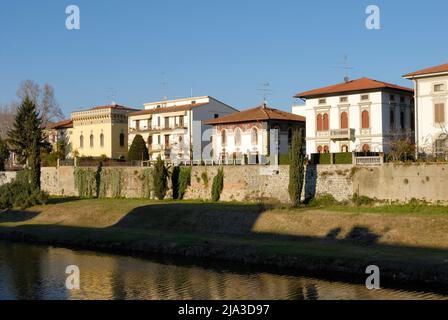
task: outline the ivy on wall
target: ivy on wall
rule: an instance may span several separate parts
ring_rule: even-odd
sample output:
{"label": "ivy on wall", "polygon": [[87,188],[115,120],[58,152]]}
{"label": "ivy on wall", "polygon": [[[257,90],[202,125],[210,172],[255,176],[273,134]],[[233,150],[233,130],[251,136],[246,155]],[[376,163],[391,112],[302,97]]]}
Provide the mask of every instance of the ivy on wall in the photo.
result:
{"label": "ivy on wall", "polygon": [[74,171],[75,185],[78,191],[79,197],[87,197],[89,198],[97,196],[97,171],[90,168],[84,168],[76,167]]}
{"label": "ivy on wall", "polygon": [[148,169],[143,169],[140,173],[138,177],[141,182],[141,197],[147,199],[151,198],[151,192],[153,189],[153,169],[151,168],[146,168]]}
{"label": "ivy on wall", "polygon": [[122,170],[115,168],[109,168],[111,169],[102,170],[100,174],[99,193],[99,198],[108,198],[106,197],[118,198],[121,196],[122,184]]}
{"label": "ivy on wall", "polygon": [[177,166],[173,168],[171,175],[173,194],[173,199],[183,199],[184,196],[187,189],[191,184],[191,171],[192,173],[191,167],[179,167]]}

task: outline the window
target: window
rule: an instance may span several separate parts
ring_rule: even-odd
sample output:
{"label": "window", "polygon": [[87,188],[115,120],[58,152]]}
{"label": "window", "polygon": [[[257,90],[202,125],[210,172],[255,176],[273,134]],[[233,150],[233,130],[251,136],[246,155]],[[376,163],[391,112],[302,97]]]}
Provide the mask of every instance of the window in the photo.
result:
{"label": "window", "polygon": [[410,114],[410,124],[411,130],[415,130],[415,122],[414,109],[411,109]]}
{"label": "window", "polygon": [[100,138],[100,146],[103,147],[104,147],[104,135],[105,134],[101,133]]}
{"label": "window", "polygon": [[157,138],[158,145],[161,145],[161,135],[158,135]]}
{"label": "window", "polygon": [[348,97],[340,97],[340,103],[347,103],[348,101]]}
{"label": "window", "polygon": [[237,146],[241,146],[241,130],[240,128],[236,128],[235,131],[234,135],[235,141],[235,145]]}
{"label": "window", "polygon": [[165,129],[169,129],[169,117],[165,117],[164,120],[164,127]]}
{"label": "window", "polygon": [[390,95],[390,101],[395,101],[395,96],[394,95]]}
{"label": "window", "polygon": [[258,145],[258,130],[256,128],[252,128],[251,131],[251,141],[252,145]]}
{"label": "window", "polygon": [[434,87],[434,92],[443,92],[444,90],[444,84],[435,84]]}
{"label": "window", "polygon": [[364,144],[362,147],[362,152],[366,153],[370,152],[370,146],[368,144]]}
{"label": "window", "polygon": [[226,131],[223,129],[221,132],[221,145],[224,146],[226,145]]}
{"label": "window", "polygon": [[190,103],[194,105],[195,103],[196,105],[196,101],[194,100]]}
{"label": "window", "polygon": [[324,131],[328,131],[329,129],[329,117],[328,113],[325,113],[323,116],[323,129]]}
{"label": "window", "polygon": [[322,114],[318,114],[317,117],[317,131],[322,131],[323,129],[323,125]]}
{"label": "window", "polygon": [[343,129],[347,129],[348,127],[348,116],[347,111],[346,113],[345,111],[341,113],[340,118],[340,128]]}
{"label": "window", "polygon": [[148,141],[147,142],[150,147],[153,143],[153,136],[151,135],[148,136]]}
{"label": "window", "polygon": [[323,149],[323,148],[320,144],[317,148],[317,152],[319,153],[322,153]]}
{"label": "window", "polygon": [[320,104],[326,104],[326,99],[319,99],[318,102]]}
{"label": "window", "polygon": [[82,134],[80,137],[80,148],[83,148],[84,146],[84,138]]}
{"label": "window", "polygon": [[342,145],[341,148],[341,152],[345,153],[350,151],[348,151],[349,149],[347,145]]}
{"label": "window", "polygon": [[366,129],[370,128],[370,127],[369,111],[365,110],[363,111],[362,112],[361,120],[362,125],[362,129]]}
{"label": "window", "polygon": [[216,119],[219,118],[219,114],[214,114],[214,118]]}
{"label": "window", "polygon": [[329,146],[327,145],[325,145],[323,149],[324,154],[325,153],[329,153],[330,151],[329,150]]}
{"label": "window", "polygon": [[394,108],[390,108],[390,128],[391,130],[395,128],[395,112]]}
{"label": "window", "polygon": [[158,117],[157,120],[157,125],[160,129],[161,123],[161,117]]}
{"label": "window", "polygon": [[92,133],[90,136],[90,148],[93,148],[94,146],[94,137]]}
{"label": "window", "polygon": [[400,103],[405,103],[406,99],[405,101],[405,97],[401,96],[400,97]]}
{"label": "window", "polygon": [[369,99],[369,95],[367,94],[363,94],[365,95],[361,95],[361,101],[368,101]]}
{"label": "window", "polygon": [[120,145],[120,147],[124,147],[125,145],[125,137],[124,133],[120,133],[119,139]]}
{"label": "window", "polygon": [[182,128],[184,127],[184,116],[179,116],[179,127]]}
{"label": "window", "polygon": [[140,120],[136,120],[135,122],[136,128],[136,130],[140,130]]}
{"label": "window", "polygon": [[435,114],[435,123],[444,123],[445,121],[445,104],[443,103],[437,103],[439,104],[435,104],[434,110]]}

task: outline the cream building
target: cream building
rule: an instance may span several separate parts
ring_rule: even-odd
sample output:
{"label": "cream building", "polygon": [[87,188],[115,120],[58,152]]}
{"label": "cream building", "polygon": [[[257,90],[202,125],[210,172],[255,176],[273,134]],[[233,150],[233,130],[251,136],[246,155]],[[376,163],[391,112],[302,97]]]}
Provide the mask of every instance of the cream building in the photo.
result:
{"label": "cream building", "polygon": [[72,150],[72,155],[96,157],[106,156],[113,159],[125,159],[128,151],[128,115],[137,110],[115,104],[113,105],[99,106],[88,110],[75,112],[71,114],[73,125],[71,138]]}
{"label": "cream building", "polygon": [[143,110],[131,113],[129,117],[129,133],[128,144],[130,145],[137,134],[140,134],[147,143],[148,148],[150,155],[150,159],[154,160],[160,155],[163,159],[175,161],[188,160],[200,160],[208,139],[204,135],[207,129],[212,127],[203,124],[202,121],[221,117],[233,113],[237,110],[230,106],[221,102],[210,96],[202,96],[198,97],[154,102],[144,104],[145,110]]}
{"label": "cream building", "polygon": [[51,145],[53,151],[58,151],[58,143],[64,143],[66,146],[66,157],[70,157],[72,150],[73,123],[72,119],[66,119],[55,123],[50,123],[44,130],[47,140]]}
{"label": "cream building", "polygon": [[414,82],[415,94],[415,106],[416,110],[415,125],[416,130],[415,134],[417,147],[418,152],[422,154],[434,154],[447,155],[448,147],[448,130],[447,126],[448,122],[447,108],[448,98],[448,64],[444,64],[403,75],[403,77]]}
{"label": "cream building", "polygon": [[300,115],[306,115],[306,148],[308,156],[314,153],[364,152],[388,152],[394,140],[408,137],[414,139],[414,106],[413,89],[367,78],[361,78],[356,80],[349,81],[326,87],[299,93],[294,97],[305,101],[305,105],[293,107],[293,113]]}

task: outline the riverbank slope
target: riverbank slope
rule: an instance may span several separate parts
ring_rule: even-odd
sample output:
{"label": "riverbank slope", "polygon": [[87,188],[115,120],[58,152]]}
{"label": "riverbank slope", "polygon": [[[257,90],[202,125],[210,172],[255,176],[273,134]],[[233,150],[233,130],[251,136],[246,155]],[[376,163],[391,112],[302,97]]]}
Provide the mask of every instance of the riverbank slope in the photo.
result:
{"label": "riverbank slope", "polygon": [[0,239],[29,242],[124,253],[155,253],[181,255],[188,257],[222,259],[240,262],[294,268],[319,273],[341,272],[364,279],[367,265],[378,265],[383,279],[444,284],[448,284],[448,214],[443,210],[423,212],[382,212],[376,209],[374,213],[365,212],[361,209],[343,211],[318,209],[286,209],[270,208],[260,204],[238,203],[208,203],[191,201],[175,202],[159,202],[143,200],[106,199],[84,200],[59,198],[51,200],[51,204],[31,208],[25,211],[11,211],[0,213]]}

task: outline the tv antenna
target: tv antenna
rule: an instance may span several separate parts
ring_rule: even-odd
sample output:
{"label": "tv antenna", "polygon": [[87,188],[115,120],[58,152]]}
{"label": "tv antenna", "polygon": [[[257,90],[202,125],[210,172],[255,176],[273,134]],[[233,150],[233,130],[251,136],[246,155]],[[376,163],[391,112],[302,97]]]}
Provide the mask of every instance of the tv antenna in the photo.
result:
{"label": "tv antenna", "polygon": [[263,83],[259,84],[260,88],[256,89],[259,91],[263,98],[263,104],[266,105],[267,103],[267,96],[271,95],[272,94],[272,90],[270,88],[270,83],[268,82]]}
{"label": "tv antenna", "polygon": [[343,65],[335,66],[333,68],[343,69],[344,71],[344,82],[349,82],[350,80],[349,74],[349,70],[353,70],[355,68],[351,66],[350,67],[348,60],[348,56],[346,53],[344,56],[344,60]]}
{"label": "tv antenna", "polygon": [[108,103],[110,101],[112,105],[114,105],[116,104],[117,94],[116,90],[112,87],[108,87],[110,88],[107,88],[107,99]]}

